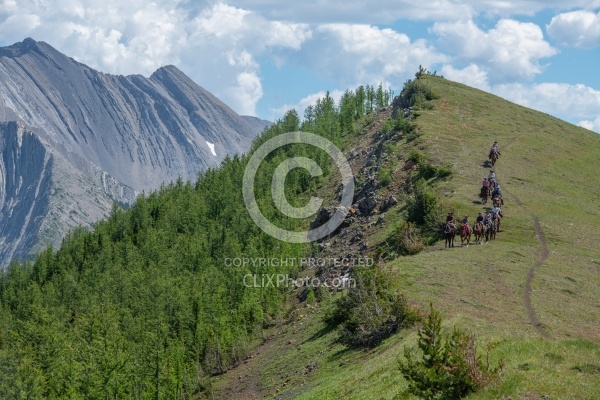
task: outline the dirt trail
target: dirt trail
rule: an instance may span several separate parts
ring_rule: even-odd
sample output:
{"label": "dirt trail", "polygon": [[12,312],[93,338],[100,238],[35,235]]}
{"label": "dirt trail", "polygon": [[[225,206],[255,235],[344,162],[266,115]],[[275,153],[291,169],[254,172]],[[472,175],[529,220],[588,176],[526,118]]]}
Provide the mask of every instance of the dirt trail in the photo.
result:
{"label": "dirt trail", "polygon": [[521,204],[519,198],[515,195],[505,190],[513,199],[515,203],[523,210],[530,215],[533,221],[536,237],[540,243],[540,254],[538,259],[530,269],[529,268],[525,285],[524,298],[524,303],[531,323],[542,336],[547,339],[551,339],[549,335],[539,322],[531,301],[531,296],[532,290],[531,285],[534,278],[535,270],[545,262],[549,254],[548,248],[544,233],[541,227],[538,217]]}
{"label": "dirt trail", "polygon": [[266,349],[264,344],[257,347],[248,358],[238,366],[227,372],[227,374],[236,375],[238,379],[228,379],[229,382],[216,388],[213,393],[212,398],[217,399],[225,399],[256,400],[264,398],[260,392],[258,383],[260,370],[259,365],[261,364],[260,359],[264,357],[263,353]]}
{"label": "dirt trail", "polygon": [[261,369],[265,360],[272,356],[275,351],[280,347],[279,338],[279,332],[271,332],[262,343],[252,350],[248,357],[237,366],[226,372],[213,387],[211,399],[259,400],[265,397],[261,392],[259,381]]}
{"label": "dirt trail", "polygon": [[[550,336],[539,322],[531,301],[532,285],[536,269],[542,265],[546,260],[549,254],[548,248],[544,233],[541,227],[538,217],[521,203],[519,198],[515,195],[511,193],[503,186],[503,191],[511,196],[516,205],[531,217],[533,221],[535,234],[540,244],[540,254],[538,259],[528,271],[524,291],[524,304],[528,314],[531,323],[542,337],[550,340]],[[505,145],[505,149],[507,149],[513,145],[516,140],[512,140]],[[497,164],[493,168],[497,170]]]}

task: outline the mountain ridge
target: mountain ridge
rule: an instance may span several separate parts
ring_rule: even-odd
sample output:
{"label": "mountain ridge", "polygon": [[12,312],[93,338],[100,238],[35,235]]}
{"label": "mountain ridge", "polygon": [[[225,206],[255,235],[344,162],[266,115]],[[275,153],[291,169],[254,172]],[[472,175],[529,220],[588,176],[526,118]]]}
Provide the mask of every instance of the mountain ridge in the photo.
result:
{"label": "mountain ridge", "polygon": [[[0,49],[0,121],[15,121],[28,132],[36,136],[47,153],[53,155],[52,179],[53,185],[64,185],[69,181],[78,181],[86,188],[83,192],[71,186],[62,200],[73,204],[73,208],[62,207],[57,197],[44,212],[56,216],[52,226],[34,248],[38,251],[45,243],[57,244],[67,230],[78,224],[88,226],[100,217],[107,214],[113,201],[130,205],[138,192],[156,190],[164,183],[178,179],[195,180],[199,171],[218,166],[226,156],[246,152],[255,136],[267,126],[268,122],[240,116],[209,92],[194,82],[176,67],[172,65],[159,68],[148,78],[138,74],[124,76],[107,74],[93,69],[61,53],[48,44],[28,39]],[[0,236],[4,243],[17,243],[20,235],[0,220]],[[9,250],[0,246],[0,264],[10,261],[9,253],[21,257],[31,253],[19,245]],[[73,191],[95,197],[100,214],[91,201],[81,210],[74,206]],[[9,215],[11,204],[0,204],[4,215]],[[25,149],[22,153],[34,158],[43,156]],[[68,213],[83,214],[73,222]],[[3,185],[13,185],[5,182],[15,177],[2,176]],[[5,126],[2,135],[10,135]]]}

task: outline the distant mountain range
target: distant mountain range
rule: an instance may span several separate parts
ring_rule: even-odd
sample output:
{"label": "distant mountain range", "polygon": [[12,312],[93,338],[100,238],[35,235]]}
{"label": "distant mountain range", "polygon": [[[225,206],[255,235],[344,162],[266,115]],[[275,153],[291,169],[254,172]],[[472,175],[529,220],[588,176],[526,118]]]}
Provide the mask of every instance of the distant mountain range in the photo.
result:
{"label": "distant mountain range", "polygon": [[253,139],[270,123],[254,117],[240,116],[173,66],[161,67],[148,78],[139,75],[119,76],[99,72],[64,55],[44,42],[29,39],[0,49],[0,265],[5,266],[12,258],[24,258],[48,244],[57,245],[70,228],[79,225],[89,226],[107,214],[114,202],[130,204],[139,192],[152,190],[180,177],[186,180],[195,180],[200,170],[219,165],[225,156],[246,151]]}

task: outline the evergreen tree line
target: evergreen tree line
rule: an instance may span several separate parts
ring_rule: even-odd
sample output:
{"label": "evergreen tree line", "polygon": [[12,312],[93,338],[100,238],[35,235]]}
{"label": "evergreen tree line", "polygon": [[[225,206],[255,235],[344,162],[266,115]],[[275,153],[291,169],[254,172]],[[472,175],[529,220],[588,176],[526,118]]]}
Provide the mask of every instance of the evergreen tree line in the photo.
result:
{"label": "evergreen tree line", "polygon": [[[149,194],[142,194],[127,211],[115,205],[107,219],[98,223],[90,230],[78,227],[68,234],[58,250],[48,248],[31,261],[12,263],[0,276],[0,398],[33,398],[104,399],[128,398],[187,399],[206,389],[207,376],[220,373],[242,360],[261,327],[281,313],[285,291],[272,287],[256,288],[243,285],[243,276],[247,274],[297,273],[298,266],[225,266],[225,258],[294,258],[306,256],[307,245],[281,242],[263,233],[253,222],[245,209],[242,193],[242,180],[249,155],[227,157],[220,167],[202,172],[195,182],[184,182],[180,179]],[[354,131],[355,122],[376,108],[389,105],[392,93],[366,85],[345,93],[337,104],[329,94],[307,108],[303,120],[294,109],[270,126],[255,141],[249,154],[271,137],[296,130],[311,131],[339,144],[343,135]],[[261,166],[255,181],[257,201],[264,215],[279,226],[292,230],[306,230],[309,221],[286,219],[276,209],[271,196],[272,173],[282,160],[291,155],[303,155],[315,160],[327,175],[332,167],[325,153],[309,146],[289,145],[272,152]],[[291,198],[314,190],[318,182],[301,170],[293,170],[286,180],[286,192]]]}

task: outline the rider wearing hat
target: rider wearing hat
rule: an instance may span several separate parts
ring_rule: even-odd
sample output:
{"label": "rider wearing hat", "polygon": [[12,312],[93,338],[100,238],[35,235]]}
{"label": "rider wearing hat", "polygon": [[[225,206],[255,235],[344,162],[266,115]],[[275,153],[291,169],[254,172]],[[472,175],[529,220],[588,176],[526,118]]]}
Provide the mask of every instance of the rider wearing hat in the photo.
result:
{"label": "rider wearing hat", "polygon": [[490,182],[489,182],[487,177],[484,177],[484,178],[482,182],[482,187],[480,191],[480,197],[482,197],[482,198],[489,195],[489,192]]}
{"label": "rider wearing hat", "polygon": [[468,216],[465,215],[461,222],[463,225],[465,229],[467,234],[471,233],[470,232],[470,228],[469,223]]}
{"label": "rider wearing hat", "polygon": [[498,183],[497,183],[494,188],[494,189],[492,193],[492,197],[499,197],[501,198],[502,196],[500,188],[500,184]]}
{"label": "rider wearing hat", "polygon": [[500,218],[503,216],[501,210],[500,206],[499,205],[495,205],[492,209],[491,211],[492,213],[493,214]]}
{"label": "rider wearing hat", "polygon": [[484,223],[487,225],[491,223],[492,221],[493,215],[491,210],[488,210],[484,218]]}
{"label": "rider wearing hat", "polygon": [[452,229],[455,229],[456,225],[455,224],[455,219],[453,213],[454,212],[448,212],[448,213],[444,227],[444,232],[445,234],[451,232]]}
{"label": "rider wearing hat", "polygon": [[493,169],[491,169],[488,176],[488,181],[491,187],[495,187],[496,183],[496,176]]}
{"label": "rider wearing hat", "polygon": [[494,141],[489,153],[489,157],[491,160],[493,153],[496,153],[498,157],[500,154],[498,146],[497,141]]}
{"label": "rider wearing hat", "polygon": [[476,220],[476,223],[481,222],[483,222],[484,218],[481,212],[479,212]]}

